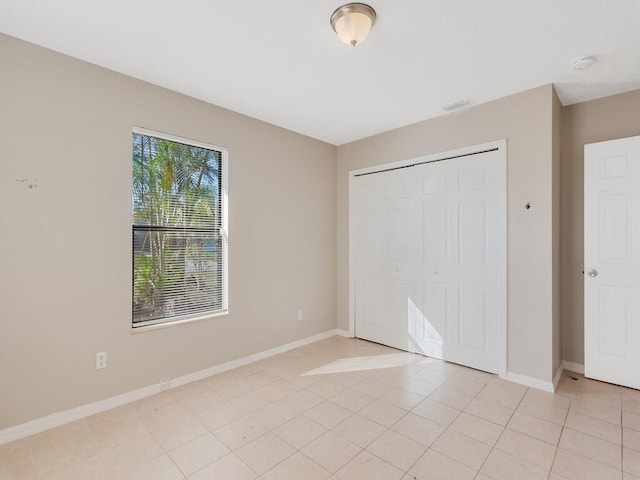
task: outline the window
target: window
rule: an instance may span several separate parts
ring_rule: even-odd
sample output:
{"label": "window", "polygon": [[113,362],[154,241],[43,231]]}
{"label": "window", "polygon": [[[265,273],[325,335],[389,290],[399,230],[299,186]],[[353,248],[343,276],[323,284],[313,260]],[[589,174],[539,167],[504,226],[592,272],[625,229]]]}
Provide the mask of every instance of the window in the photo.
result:
{"label": "window", "polygon": [[227,311],[226,151],[219,148],[135,128],[132,137],[132,203],[133,225],[132,239],[133,257],[133,327],[137,327],[199,317]]}

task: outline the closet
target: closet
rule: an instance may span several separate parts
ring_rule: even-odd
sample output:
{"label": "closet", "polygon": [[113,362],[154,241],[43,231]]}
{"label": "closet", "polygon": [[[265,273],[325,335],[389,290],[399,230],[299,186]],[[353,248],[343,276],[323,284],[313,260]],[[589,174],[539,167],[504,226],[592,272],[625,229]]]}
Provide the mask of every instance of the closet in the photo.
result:
{"label": "closet", "polygon": [[352,173],[350,187],[350,245],[352,296],[355,336],[408,351],[416,352],[494,373],[498,372],[506,351],[506,162],[505,141],[489,145],[426,157]]}

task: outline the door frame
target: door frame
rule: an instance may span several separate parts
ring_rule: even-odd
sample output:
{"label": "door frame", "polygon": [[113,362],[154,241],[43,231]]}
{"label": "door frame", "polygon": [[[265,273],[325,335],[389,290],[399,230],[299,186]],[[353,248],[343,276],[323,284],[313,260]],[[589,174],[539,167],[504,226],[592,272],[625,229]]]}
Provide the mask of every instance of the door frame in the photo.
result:
{"label": "door frame", "polygon": [[498,332],[497,372],[499,376],[504,378],[507,373],[507,330],[507,255],[508,247],[507,224],[507,139],[495,141],[464,147],[456,149],[373,166],[355,170],[349,171],[348,176],[349,185],[348,190],[349,240],[348,244],[349,324],[348,337],[355,338],[355,330],[355,233],[356,229],[355,220],[354,182],[357,175],[381,172],[386,170],[406,167],[419,163],[427,163],[437,161],[446,161],[446,159],[476,154],[489,150],[497,149],[497,153],[502,167],[501,171],[502,177],[501,187],[499,193],[501,201],[500,205],[502,209],[500,219],[504,248],[499,261],[502,280],[499,290],[500,315],[497,322]]}

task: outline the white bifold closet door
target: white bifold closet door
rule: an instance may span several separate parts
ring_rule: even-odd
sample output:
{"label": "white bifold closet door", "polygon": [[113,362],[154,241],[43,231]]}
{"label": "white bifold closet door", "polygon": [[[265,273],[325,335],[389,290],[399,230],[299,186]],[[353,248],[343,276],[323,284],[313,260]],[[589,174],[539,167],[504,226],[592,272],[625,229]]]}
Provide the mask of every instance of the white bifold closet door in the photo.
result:
{"label": "white bifold closet door", "polygon": [[355,304],[355,325],[357,337],[410,351],[408,305],[410,294],[413,255],[409,222],[411,214],[412,178],[402,169],[358,177],[355,181],[355,207],[351,212],[356,215],[357,240],[354,254],[356,263]]}
{"label": "white bifold closet door", "polygon": [[500,327],[504,319],[505,259],[505,158],[496,150],[483,153],[355,177],[353,184],[354,217],[355,336],[406,350],[413,351],[491,372],[497,372],[504,339]]}

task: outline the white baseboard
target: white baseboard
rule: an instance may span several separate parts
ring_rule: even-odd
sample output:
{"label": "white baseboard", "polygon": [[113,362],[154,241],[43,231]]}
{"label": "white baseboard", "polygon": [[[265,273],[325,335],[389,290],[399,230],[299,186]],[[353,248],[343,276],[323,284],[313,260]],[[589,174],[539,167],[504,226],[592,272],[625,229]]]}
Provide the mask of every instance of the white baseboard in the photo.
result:
{"label": "white baseboard", "polygon": [[564,363],[561,363],[560,366],[556,372],[554,376],[553,383],[553,391],[554,393],[557,389],[558,384],[561,378],[561,376],[564,370]]}
{"label": "white baseboard", "polygon": [[584,365],[569,361],[563,360],[560,367],[556,372],[553,379],[553,382],[548,382],[538,379],[522,375],[509,372],[503,377],[507,380],[527,386],[553,393],[556,389],[563,372],[566,371],[572,372],[580,374],[584,374]]}
{"label": "white baseboard", "polygon": [[96,414],[157,394],[168,389],[177,387],[255,362],[303,346],[337,335],[343,335],[341,329],[328,331],[261,352],[172,379],[167,380],[132,391],[63,411],[52,414],[15,426],[0,430],[0,445],[7,443]]}
{"label": "white baseboard", "polygon": [[565,371],[568,371],[580,374],[584,374],[584,366],[585,365],[574,362],[565,360],[564,359],[562,364]]}
{"label": "white baseboard", "polygon": [[550,382],[527,376],[511,372],[507,372],[504,378],[509,381],[530,387],[553,393],[555,391],[553,382]]}
{"label": "white baseboard", "polygon": [[274,356],[281,353],[325,339],[339,334],[337,330],[332,330],[296,341],[277,347],[222,364],[218,365],[170,380],[168,386],[163,382],[165,386],[164,390],[180,386],[197,381],[243,366]]}
{"label": "white baseboard", "polygon": [[337,332],[337,335],[348,338],[353,338],[349,331],[340,329],[337,329],[336,334]]}

